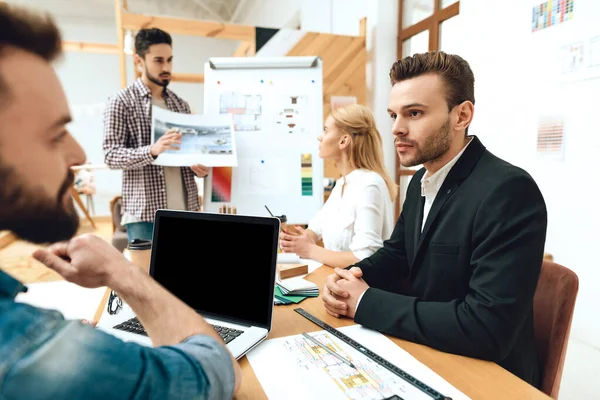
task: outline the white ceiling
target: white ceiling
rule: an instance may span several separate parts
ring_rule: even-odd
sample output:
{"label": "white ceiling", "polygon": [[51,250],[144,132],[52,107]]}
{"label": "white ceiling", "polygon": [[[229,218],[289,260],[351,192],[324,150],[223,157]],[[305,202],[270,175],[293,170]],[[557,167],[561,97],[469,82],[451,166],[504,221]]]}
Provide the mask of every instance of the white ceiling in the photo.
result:
{"label": "white ceiling", "polygon": [[[127,0],[128,10],[135,13],[209,20],[223,22],[236,22],[243,10],[260,0]],[[57,19],[73,21],[80,20],[92,20],[101,23],[115,23],[115,9],[113,0],[7,0],[8,3],[21,5],[51,12]]]}

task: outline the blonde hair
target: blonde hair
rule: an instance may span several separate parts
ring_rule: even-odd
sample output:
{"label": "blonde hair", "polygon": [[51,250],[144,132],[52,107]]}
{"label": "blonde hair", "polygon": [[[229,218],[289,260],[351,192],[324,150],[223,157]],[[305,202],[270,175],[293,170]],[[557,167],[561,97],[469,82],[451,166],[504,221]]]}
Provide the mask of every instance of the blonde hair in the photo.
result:
{"label": "blonde hair", "polygon": [[349,135],[351,139],[351,144],[349,152],[349,161],[352,168],[369,170],[378,173],[385,181],[392,202],[394,202],[398,194],[398,186],[390,176],[385,167],[383,157],[383,147],[382,138],[376,126],[373,114],[368,108],[362,105],[355,104],[334,109],[330,114],[335,121],[335,125],[341,132]]}

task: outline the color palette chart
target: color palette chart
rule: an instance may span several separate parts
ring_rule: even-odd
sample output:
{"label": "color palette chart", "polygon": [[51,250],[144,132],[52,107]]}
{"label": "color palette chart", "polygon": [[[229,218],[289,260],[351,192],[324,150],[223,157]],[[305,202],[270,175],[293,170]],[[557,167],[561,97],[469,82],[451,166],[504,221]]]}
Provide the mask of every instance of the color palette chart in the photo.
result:
{"label": "color palette chart", "polygon": [[231,191],[232,183],[232,167],[212,167],[212,183],[211,202],[230,202],[232,190]]}
{"label": "color palette chart", "polygon": [[306,153],[301,155],[301,170],[302,192],[302,196],[313,196],[313,179],[312,158],[312,154]]}
{"label": "color palette chart", "polygon": [[538,31],[563,22],[573,19],[574,4],[575,0],[549,0],[534,7],[532,17],[532,32]]}
{"label": "color palette chart", "polygon": [[537,151],[538,155],[557,160],[562,160],[564,156],[564,121],[560,118],[556,117],[554,118],[546,118],[539,121],[538,128]]}

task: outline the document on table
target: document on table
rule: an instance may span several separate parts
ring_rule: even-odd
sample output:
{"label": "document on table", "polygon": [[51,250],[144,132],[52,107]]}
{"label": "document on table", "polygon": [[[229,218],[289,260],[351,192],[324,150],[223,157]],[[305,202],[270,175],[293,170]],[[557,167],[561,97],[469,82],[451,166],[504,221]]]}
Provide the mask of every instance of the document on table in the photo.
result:
{"label": "document on table", "polygon": [[[298,335],[266,340],[253,350],[247,354],[248,360],[264,391],[269,399],[301,400],[312,399],[385,399],[396,395],[403,399],[418,400],[432,400],[429,395],[421,391],[331,334],[325,331],[308,333],[325,345],[353,363],[356,368],[351,367],[302,336]],[[455,400],[468,400],[469,398],[411,355],[380,333],[357,325],[339,328],[340,331],[439,392]]]}
{"label": "document on table", "polygon": [[18,294],[16,298],[17,302],[25,303],[40,308],[56,310],[62,313],[65,319],[93,319],[94,316],[107,288],[105,287],[95,288],[93,289],[85,288],[69,282],[61,280],[61,281],[33,283],[26,285],[28,289],[27,292]]}

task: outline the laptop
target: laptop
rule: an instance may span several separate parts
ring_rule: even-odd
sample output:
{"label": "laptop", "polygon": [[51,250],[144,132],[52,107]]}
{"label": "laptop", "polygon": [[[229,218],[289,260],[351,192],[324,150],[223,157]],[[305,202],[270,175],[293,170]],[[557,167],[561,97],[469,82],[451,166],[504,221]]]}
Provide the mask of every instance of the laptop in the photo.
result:
{"label": "laptop", "polygon": [[[280,224],[279,219],[272,217],[165,210],[158,210],[155,215],[150,266],[150,275],[159,283],[199,313],[217,330],[236,359],[240,358],[266,338],[272,326],[277,253]],[[143,345],[152,346],[151,342],[129,306],[125,303],[118,313],[110,316],[106,308],[97,327],[126,341],[134,341]]]}

